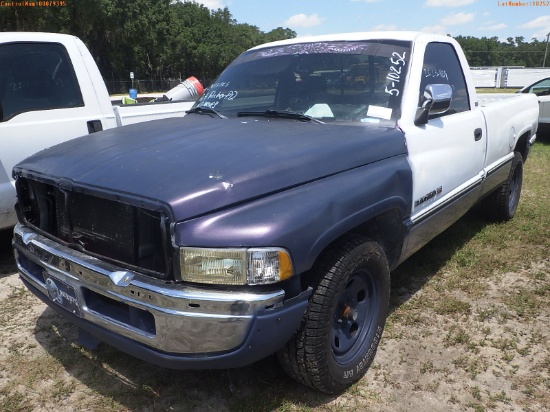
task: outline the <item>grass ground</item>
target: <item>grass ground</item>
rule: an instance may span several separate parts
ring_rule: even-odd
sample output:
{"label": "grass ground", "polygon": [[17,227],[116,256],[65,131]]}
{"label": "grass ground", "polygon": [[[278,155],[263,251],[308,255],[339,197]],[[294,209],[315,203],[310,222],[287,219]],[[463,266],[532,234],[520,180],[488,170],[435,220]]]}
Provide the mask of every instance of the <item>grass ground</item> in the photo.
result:
{"label": "grass ground", "polygon": [[506,224],[491,224],[471,212],[400,266],[392,275],[391,311],[377,357],[365,377],[341,396],[330,397],[314,392],[295,383],[284,374],[273,356],[243,369],[208,371],[172,371],[147,364],[104,345],[93,351],[88,351],[76,344],[76,329],[28,292],[18,280],[9,244],[9,233],[0,234],[0,403],[5,412],[64,410],[117,411],[353,411],[358,410],[391,411],[427,410],[434,411],[550,411],[550,222],[550,140],[536,142],[526,167],[522,198],[516,217]]}
{"label": "grass ground", "polygon": [[520,89],[516,88],[476,88],[476,92],[479,93],[514,93]]}

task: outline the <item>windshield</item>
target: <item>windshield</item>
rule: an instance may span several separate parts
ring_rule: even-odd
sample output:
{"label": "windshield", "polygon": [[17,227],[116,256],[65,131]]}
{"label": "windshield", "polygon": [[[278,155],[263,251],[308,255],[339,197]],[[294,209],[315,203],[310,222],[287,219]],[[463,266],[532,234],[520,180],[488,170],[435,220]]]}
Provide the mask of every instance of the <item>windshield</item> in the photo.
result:
{"label": "windshield", "polygon": [[305,43],[270,47],[244,52],[229,66],[196,103],[195,107],[213,109],[226,117],[283,114],[301,114],[324,122],[365,123],[395,122],[399,115],[400,103],[410,55],[410,43],[402,41],[377,40],[373,41]]}

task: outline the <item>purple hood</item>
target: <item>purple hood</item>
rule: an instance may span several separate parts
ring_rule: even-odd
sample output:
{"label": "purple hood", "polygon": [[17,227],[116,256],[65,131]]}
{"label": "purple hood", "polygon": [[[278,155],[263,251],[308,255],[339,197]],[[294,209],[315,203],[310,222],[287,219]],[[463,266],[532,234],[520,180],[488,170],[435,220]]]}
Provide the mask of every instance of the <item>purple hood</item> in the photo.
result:
{"label": "purple hood", "polygon": [[261,197],[387,158],[405,154],[406,148],[403,133],[397,129],[369,126],[323,124],[285,119],[259,119],[251,117],[222,120],[205,115],[191,114],[185,117],[147,122],[88,135],[44,150],[19,163],[13,170],[40,174],[48,179],[69,181],[73,184],[165,204],[170,208],[175,221],[180,221],[252,199]]}

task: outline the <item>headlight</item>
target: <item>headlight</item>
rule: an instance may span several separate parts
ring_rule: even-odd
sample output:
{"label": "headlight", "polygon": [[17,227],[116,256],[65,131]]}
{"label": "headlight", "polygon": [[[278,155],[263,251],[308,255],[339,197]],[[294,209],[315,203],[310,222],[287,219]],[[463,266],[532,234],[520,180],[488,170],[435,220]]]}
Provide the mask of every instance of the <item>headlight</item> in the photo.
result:
{"label": "headlight", "polygon": [[199,283],[235,285],[254,285],[275,283],[288,278],[293,275],[293,270],[290,255],[282,248],[219,249],[182,247],[180,250],[180,268],[182,280]]}

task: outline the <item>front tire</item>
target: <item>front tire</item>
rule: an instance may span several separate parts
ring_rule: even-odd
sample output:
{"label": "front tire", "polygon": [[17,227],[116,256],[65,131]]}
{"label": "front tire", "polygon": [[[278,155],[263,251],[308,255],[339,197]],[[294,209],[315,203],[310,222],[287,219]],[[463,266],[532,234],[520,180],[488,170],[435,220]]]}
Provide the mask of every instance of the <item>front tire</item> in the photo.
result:
{"label": "front tire", "polygon": [[280,363],[290,376],[302,383],[320,391],[331,394],[339,393],[357,381],[365,374],[375,355],[383,330],[388,310],[390,289],[390,276],[387,260],[383,249],[375,242],[367,240],[359,236],[346,236],[324,252],[312,271],[316,277],[315,288],[301,326],[293,338],[278,354]]}

